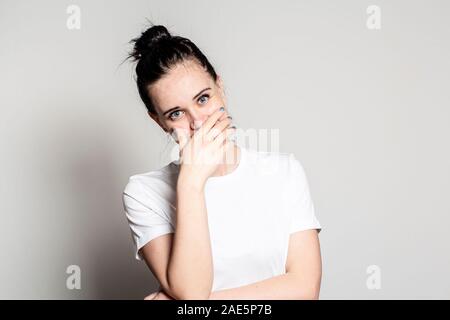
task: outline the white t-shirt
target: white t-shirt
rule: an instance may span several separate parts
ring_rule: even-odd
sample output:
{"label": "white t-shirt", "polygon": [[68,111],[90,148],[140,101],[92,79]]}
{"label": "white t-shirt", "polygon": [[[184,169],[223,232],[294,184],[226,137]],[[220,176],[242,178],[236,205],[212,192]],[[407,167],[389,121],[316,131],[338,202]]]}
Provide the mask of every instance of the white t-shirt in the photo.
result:
{"label": "white t-shirt", "polygon": [[[214,273],[213,291],[241,286],[252,283],[285,273],[289,236],[293,232],[310,229],[316,229],[320,232],[321,226],[316,218],[307,180],[302,166],[292,153],[270,152],[257,151],[238,145],[241,152],[239,164],[231,173],[223,176],[210,177],[205,184],[205,197],[212,250]],[[174,232],[176,223],[175,190],[179,170],[178,159],[160,169],[131,176],[123,192],[123,203],[135,247],[135,257],[139,260],[143,259],[139,251],[146,243],[159,236]]]}

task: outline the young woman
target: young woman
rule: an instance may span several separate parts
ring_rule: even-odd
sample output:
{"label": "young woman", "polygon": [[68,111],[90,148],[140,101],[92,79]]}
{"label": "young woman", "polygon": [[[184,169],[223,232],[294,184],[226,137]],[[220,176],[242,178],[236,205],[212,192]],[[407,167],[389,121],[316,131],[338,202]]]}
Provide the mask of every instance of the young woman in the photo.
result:
{"label": "young woman", "polygon": [[318,234],[322,228],[316,218],[305,173],[302,166],[292,153],[257,151],[240,145],[230,137],[236,130],[227,111],[225,95],[221,78],[198,47],[188,39],[171,35],[163,25],[151,26],[137,38],[132,40],[134,48],[130,55],[137,62],[136,69],[138,90],[150,117],[168,134],[173,136],[179,147],[179,159],[157,170],[131,176],[123,192],[123,202],[136,250],[136,259],[145,261],[160,285],[160,290],[149,295],[146,299],[318,299],[321,280],[321,258]]}

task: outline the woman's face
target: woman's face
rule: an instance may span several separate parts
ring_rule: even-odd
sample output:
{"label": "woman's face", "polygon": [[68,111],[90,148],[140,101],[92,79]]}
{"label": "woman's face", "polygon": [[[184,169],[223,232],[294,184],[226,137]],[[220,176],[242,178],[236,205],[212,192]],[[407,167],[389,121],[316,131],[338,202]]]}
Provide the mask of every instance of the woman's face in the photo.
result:
{"label": "woman's face", "polygon": [[157,112],[157,115],[149,114],[161,127],[165,131],[171,134],[174,129],[180,129],[190,136],[194,133],[195,129],[201,126],[206,119],[219,108],[225,105],[226,101],[220,76],[217,77],[217,84],[209,74],[202,67],[199,63],[189,60],[178,64],[174,67],[163,77],[154,84],[150,86],[149,90],[150,96]]}

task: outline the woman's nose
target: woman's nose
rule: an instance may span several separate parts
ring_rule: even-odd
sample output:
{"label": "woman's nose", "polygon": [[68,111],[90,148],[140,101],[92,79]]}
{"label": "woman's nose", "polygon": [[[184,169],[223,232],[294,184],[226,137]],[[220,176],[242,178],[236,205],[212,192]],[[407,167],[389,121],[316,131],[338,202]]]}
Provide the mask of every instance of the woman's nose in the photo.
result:
{"label": "woman's nose", "polygon": [[208,115],[201,111],[198,111],[196,110],[191,113],[190,125],[192,130],[198,130],[206,120],[208,117]]}
{"label": "woman's nose", "polygon": [[191,129],[195,131],[196,130],[198,130],[200,128],[204,121],[202,120],[194,120],[192,121],[191,122]]}

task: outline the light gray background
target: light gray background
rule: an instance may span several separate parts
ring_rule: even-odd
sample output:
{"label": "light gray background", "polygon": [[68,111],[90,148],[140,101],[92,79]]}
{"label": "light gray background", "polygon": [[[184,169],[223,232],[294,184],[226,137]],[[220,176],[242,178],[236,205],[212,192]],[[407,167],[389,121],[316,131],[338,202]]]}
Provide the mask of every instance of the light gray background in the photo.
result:
{"label": "light gray background", "polygon": [[[122,207],[121,193],[130,175],[155,169],[165,164],[169,142],[163,132],[147,115],[137,93],[131,63],[120,64],[131,47],[127,43],[147,26],[145,18],[167,26],[172,33],[190,38],[203,50],[224,79],[231,112],[240,128],[272,128],[280,130],[280,152],[294,152],[304,166],[309,179],[317,216],[324,228],[320,235],[323,259],[322,299],[450,298],[449,178],[450,94],[450,26],[449,1],[64,1],[0,1],[0,171],[0,298],[141,299],[155,289],[155,281],[144,263],[134,260],[130,233]],[[66,285],[66,267],[73,264],[81,266],[82,290],[67,290]],[[381,30],[368,30],[366,8],[373,3],[381,7]],[[81,30],[68,30],[66,9],[71,3],[81,7]],[[366,267],[374,264],[381,268],[381,290],[368,290]]]}

